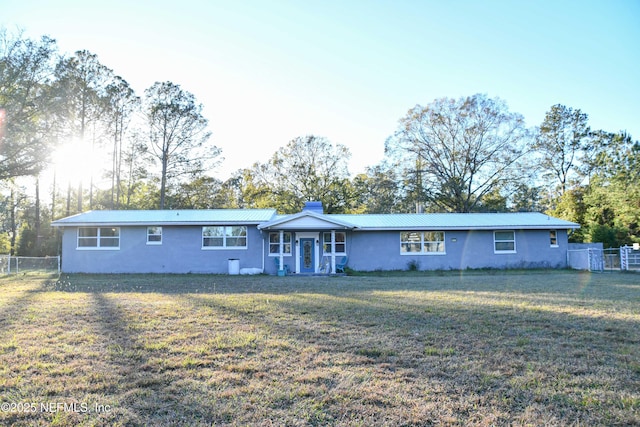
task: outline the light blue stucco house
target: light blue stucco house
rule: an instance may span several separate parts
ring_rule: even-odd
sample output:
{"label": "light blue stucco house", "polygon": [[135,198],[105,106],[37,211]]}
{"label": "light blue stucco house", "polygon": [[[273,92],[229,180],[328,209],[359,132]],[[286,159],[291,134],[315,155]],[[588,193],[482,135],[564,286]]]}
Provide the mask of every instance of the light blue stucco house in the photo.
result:
{"label": "light blue stucco house", "polygon": [[578,224],[537,213],[345,214],[324,214],[320,202],[309,202],[300,213],[280,216],[274,209],[168,210],[131,211],[92,211],[57,220],[51,225],[62,228],[62,272],[112,273],[259,273],[276,274],[281,267],[292,274],[335,273],[346,260],[349,268],[362,271],[385,270],[404,270],[411,266],[423,270],[454,270],[472,268],[563,268],[567,266],[568,235]]}

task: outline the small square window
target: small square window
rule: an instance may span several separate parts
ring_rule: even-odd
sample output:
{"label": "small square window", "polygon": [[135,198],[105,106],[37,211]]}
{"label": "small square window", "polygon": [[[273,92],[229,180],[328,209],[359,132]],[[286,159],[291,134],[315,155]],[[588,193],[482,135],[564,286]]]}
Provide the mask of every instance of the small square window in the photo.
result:
{"label": "small square window", "polygon": [[[280,232],[273,232],[269,234],[269,255],[279,255],[280,251]],[[285,232],[282,234],[283,240],[282,249],[284,255],[291,255],[291,232]]]}
{"label": "small square window", "polygon": [[515,231],[494,231],[494,253],[516,253]]}
{"label": "small square window", "polygon": [[[334,232],[335,238],[335,242],[333,242],[335,250],[335,254],[346,254],[346,233],[342,232]],[[324,232],[323,235],[323,252],[327,254],[332,254],[332,232]]]}
{"label": "small square window", "polygon": [[162,243],[162,231],[163,231],[162,227],[156,226],[152,227],[148,227],[147,230],[147,244],[150,245],[161,245]]}

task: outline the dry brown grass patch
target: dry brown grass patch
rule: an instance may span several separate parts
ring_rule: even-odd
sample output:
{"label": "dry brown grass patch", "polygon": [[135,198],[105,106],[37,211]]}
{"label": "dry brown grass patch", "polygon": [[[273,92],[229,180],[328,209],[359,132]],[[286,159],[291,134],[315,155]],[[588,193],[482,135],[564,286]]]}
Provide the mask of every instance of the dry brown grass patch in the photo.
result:
{"label": "dry brown grass patch", "polygon": [[[496,425],[639,424],[640,416],[640,275],[559,272],[492,273],[488,274],[415,274],[381,277],[303,278],[203,276],[82,276],[1,278],[0,283],[0,403],[17,404],[0,412],[0,424],[68,426],[149,425]],[[42,411],[40,404],[68,404],[58,411]],[[17,403],[36,403],[37,411],[18,411]],[[73,404],[87,404],[89,411],[69,411]]]}

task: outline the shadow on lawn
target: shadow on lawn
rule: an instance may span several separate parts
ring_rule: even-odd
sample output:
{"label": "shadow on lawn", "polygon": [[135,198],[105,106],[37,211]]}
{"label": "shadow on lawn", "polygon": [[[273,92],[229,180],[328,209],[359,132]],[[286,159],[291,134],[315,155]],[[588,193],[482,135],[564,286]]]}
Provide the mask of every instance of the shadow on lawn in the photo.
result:
{"label": "shadow on lawn", "polygon": [[[22,317],[26,313],[34,298],[41,292],[46,291],[46,287],[44,283],[40,281],[33,281],[33,283],[23,284],[19,287],[25,289],[16,292],[14,282],[9,281],[3,284],[0,280],[0,290],[4,295],[5,299],[4,303],[0,306],[0,343],[6,343],[10,341],[7,336],[16,332],[12,330],[12,324],[19,324]],[[9,298],[8,294],[13,294],[19,292],[17,296]]]}
{"label": "shadow on lawn", "polygon": [[[270,332],[279,340],[301,344],[290,349],[292,359],[303,361],[305,349],[314,348],[323,362],[305,367],[309,371],[323,370],[330,378],[327,394],[337,401],[345,399],[345,388],[351,390],[347,396],[382,415],[387,408],[403,408],[407,415],[413,405],[419,405],[425,420],[449,416],[470,422],[470,406],[501,424],[520,419],[524,422],[570,423],[585,419],[601,423],[608,419],[634,421],[633,412],[610,413],[612,408],[622,408],[627,396],[637,396],[637,387],[640,382],[640,366],[631,349],[640,345],[640,337],[633,333],[638,322],[598,319],[525,307],[515,309],[489,305],[477,305],[463,301],[442,305],[435,303],[410,304],[390,298],[357,298],[315,294],[291,294],[271,298],[261,295],[251,296],[252,301],[234,301],[217,295],[190,295],[183,297],[200,309],[211,309]],[[381,390],[366,391],[357,383],[351,384],[347,379],[365,372],[372,384],[379,383]],[[402,390],[402,399],[394,400],[393,393],[386,393],[384,387],[393,387],[400,381],[408,381],[413,386]],[[326,407],[326,411],[335,419],[345,416],[337,407]],[[598,393],[598,399],[584,400],[587,393]],[[528,418],[535,409],[541,411],[540,418]],[[333,365],[342,367],[337,371],[329,367]],[[434,396],[434,383],[439,388]],[[345,371],[354,375],[345,377]]]}
{"label": "shadow on lawn", "polygon": [[91,293],[98,334],[102,340],[100,361],[106,363],[111,379],[110,384],[111,388],[102,391],[116,401],[111,402],[115,411],[107,421],[117,421],[117,425],[180,425],[184,423],[195,423],[210,424],[212,415],[207,407],[199,404],[194,400],[190,400],[187,405],[182,399],[194,392],[185,388],[177,382],[173,373],[174,367],[163,363],[167,354],[162,350],[149,350],[157,344],[144,339],[137,333],[132,314],[119,307],[116,298],[98,293]]}
{"label": "shadow on lawn", "polygon": [[[99,340],[91,349],[99,353],[90,369],[103,373],[104,385],[94,389],[116,407],[104,422],[123,425],[229,423],[231,414],[248,423],[265,423],[271,413],[287,417],[282,424],[301,424],[304,415],[308,424],[357,423],[418,425],[428,420],[464,424],[492,420],[492,424],[572,424],[631,424],[638,421],[640,370],[637,304],[640,288],[637,276],[558,273],[552,274],[378,277],[247,277],[180,275],[69,275],[45,284],[44,291],[85,292],[91,301],[87,318]],[[22,291],[11,306],[0,307],[0,321],[10,328],[10,319],[24,315],[40,285]],[[609,303],[624,307],[618,318],[608,316]],[[237,343],[232,337],[244,333],[251,336],[248,344]],[[565,305],[577,300],[576,313]],[[596,315],[579,311],[595,309]]]}
{"label": "shadow on lawn", "polygon": [[303,277],[294,276],[280,277],[263,275],[253,276],[208,275],[190,274],[181,275],[151,274],[123,274],[103,275],[81,274],[63,274],[56,280],[48,280],[44,289],[67,292],[110,293],[208,294],[284,294],[311,293],[337,295],[395,291],[440,292],[480,292],[501,294],[526,295],[533,299],[544,297],[551,303],[559,304],[563,300],[570,303],[578,299],[588,299],[596,301],[623,302],[640,302],[640,275],[619,273],[596,274],[563,270],[535,270],[521,273],[511,271],[483,273],[460,271],[440,275],[422,272],[408,272],[404,275],[388,277],[381,276]]}

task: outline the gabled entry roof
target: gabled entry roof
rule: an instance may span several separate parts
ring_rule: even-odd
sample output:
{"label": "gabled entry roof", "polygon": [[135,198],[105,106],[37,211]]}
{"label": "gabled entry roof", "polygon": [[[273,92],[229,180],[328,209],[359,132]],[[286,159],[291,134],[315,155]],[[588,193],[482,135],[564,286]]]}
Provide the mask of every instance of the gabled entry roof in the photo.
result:
{"label": "gabled entry roof", "polygon": [[258,228],[267,230],[272,229],[285,230],[290,229],[301,230],[344,229],[352,229],[356,227],[354,224],[332,216],[314,212],[310,210],[305,210],[295,214],[278,216],[276,219],[259,225]]}

